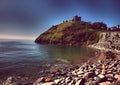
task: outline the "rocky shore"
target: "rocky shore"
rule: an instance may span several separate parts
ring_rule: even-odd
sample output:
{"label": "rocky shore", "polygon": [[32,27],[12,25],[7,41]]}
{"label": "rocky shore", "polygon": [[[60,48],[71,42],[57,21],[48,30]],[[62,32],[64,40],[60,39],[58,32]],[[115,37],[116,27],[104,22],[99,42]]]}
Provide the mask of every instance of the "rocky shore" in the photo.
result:
{"label": "rocky shore", "polygon": [[[39,78],[33,79],[35,80],[30,82],[24,83],[20,82],[21,78],[23,80],[21,81],[26,81],[30,78],[28,77],[23,77],[25,78],[17,77],[8,77],[5,81],[0,84],[3,85],[120,85],[120,62],[119,58],[116,57],[120,57],[110,51],[104,53],[102,52],[97,59],[93,58],[91,59],[93,60],[88,60],[88,62],[86,62],[81,65],[80,64],[74,65],[59,64],[51,65],[49,64],[46,66],[47,70],[39,72]],[[95,62],[90,62],[93,61]],[[97,61],[94,61],[95,60]]]}
{"label": "rocky shore", "polygon": [[110,51],[116,52],[120,52],[120,32],[101,32],[99,36],[100,37],[98,42],[91,45],[88,46],[94,48],[101,50]]}
{"label": "rocky shore", "polygon": [[61,74],[61,77],[54,79],[53,79],[50,77],[42,77],[36,80],[33,85],[120,85],[120,60],[108,59],[102,61],[100,60],[99,59],[96,63],[90,64],[85,63],[81,66],[78,66],[71,68],[70,67],[68,72],[65,72],[67,71],[61,72],[64,70],[60,69],[53,69],[51,72],[51,74],[55,76],[60,76]]}

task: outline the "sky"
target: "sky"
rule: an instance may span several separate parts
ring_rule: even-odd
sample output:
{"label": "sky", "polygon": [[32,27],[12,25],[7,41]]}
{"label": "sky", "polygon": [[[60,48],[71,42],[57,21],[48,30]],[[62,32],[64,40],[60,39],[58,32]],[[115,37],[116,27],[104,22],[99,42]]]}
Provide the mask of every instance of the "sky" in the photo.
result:
{"label": "sky", "polygon": [[42,33],[48,29],[53,25],[59,24],[60,23],[66,20],[70,20],[76,15],[81,16],[83,21],[94,22],[103,22],[107,24],[109,28],[110,27],[115,26],[119,24],[120,24],[120,4],[119,6],[120,0],[0,0],[0,38],[5,39],[3,38],[10,39],[30,39],[34,40]]}

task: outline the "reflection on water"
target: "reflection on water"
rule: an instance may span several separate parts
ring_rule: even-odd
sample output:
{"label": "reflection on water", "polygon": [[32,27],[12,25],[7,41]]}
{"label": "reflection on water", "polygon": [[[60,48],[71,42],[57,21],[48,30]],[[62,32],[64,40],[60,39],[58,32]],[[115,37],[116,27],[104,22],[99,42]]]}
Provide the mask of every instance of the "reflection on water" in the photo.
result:
{"label": "reflection on water", "polygon": [[23,41],[4,40],[0,41],[0,74],[4,74],[11,75],[12,73],[21,74],[28,74],[34,75],[32,74],[38,71],[42,70],[41,66],[46,64],[49,63],[51,64],[58,63],[59,60],[59,63],[69,63],[73,64],[80,63],[83,61],[89,60],[88,59],[88,58],[93,56],[95,51],[96,50],[94,50],[90,48],[83,47],[77,46],[70,46],[48,45],[41,45],[37,44],[32,41]]}
{"label": "reflection on water", "polygon": [[49,46],[47,47],[51,49],[49,49],[49,54],[50,56],[55,58],[56,59],[60,59],[58,60],[62,59],[63,62],[63,59],[67,60],[73,64],[76,63],[74,64],[79,63],[81,63],[81,61],[87,61],[89,58],[94,56],[95,50],[90,48],[79,46],[61,46],[51,45],[53,46]]}

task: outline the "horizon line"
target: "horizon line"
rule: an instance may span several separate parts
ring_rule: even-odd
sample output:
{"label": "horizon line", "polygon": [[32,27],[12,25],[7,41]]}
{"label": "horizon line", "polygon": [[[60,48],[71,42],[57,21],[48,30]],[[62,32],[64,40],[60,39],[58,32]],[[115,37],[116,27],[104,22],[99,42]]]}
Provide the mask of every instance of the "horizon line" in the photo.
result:
{"label": "horizon line", "polygon": [[10,35],[0,35],[0,39],[5,40],[9,40],[7,39],[12,40],[30,40],[34,41],[36,38],[37,37],[32,37],[22,36]]}

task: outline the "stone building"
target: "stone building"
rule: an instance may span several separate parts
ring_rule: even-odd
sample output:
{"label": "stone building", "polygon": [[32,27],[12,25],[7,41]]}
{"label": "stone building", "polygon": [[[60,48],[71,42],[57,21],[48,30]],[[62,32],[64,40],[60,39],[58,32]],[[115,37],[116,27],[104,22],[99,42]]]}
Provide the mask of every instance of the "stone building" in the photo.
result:
{"label": "stone building", "polygon": [[77,16],[74,16],[72,21],[81,21],[81,17]]}

